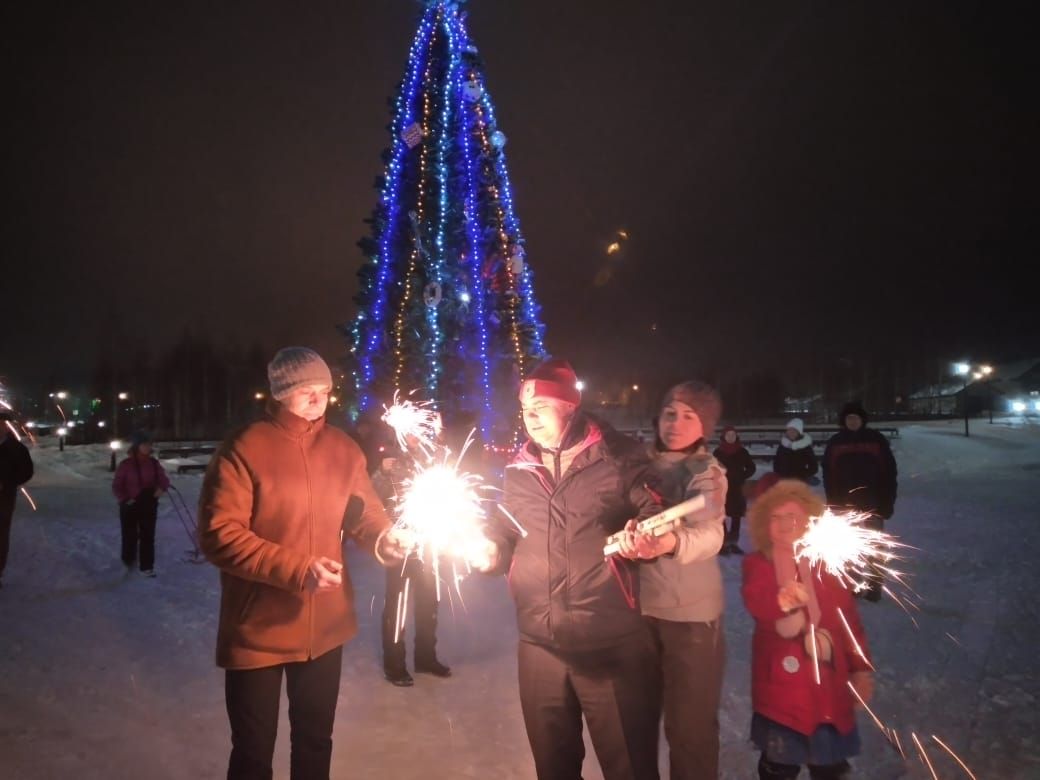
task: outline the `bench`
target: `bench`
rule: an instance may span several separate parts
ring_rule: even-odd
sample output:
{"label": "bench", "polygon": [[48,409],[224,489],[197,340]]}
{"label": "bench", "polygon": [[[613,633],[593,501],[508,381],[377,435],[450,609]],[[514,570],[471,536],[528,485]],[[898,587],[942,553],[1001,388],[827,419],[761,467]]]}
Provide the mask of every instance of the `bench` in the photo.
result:
{"label": "bench", "polygon": [[186,464],[181,464],[177,466],[176,473],[180,474],[184,474],[196,472],[204,472],[207,468],[209,464],[193,463],[188,463]]}

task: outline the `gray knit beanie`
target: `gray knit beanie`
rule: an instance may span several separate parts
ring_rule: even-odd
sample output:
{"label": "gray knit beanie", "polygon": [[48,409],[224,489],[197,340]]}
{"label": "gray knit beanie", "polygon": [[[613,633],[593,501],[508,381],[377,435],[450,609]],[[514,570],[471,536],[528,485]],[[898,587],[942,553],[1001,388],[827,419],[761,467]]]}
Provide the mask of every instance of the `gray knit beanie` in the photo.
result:
{"label": "gray knit beanie", "polygon": [[711,436],[717,424],[722,412],[721,398],[716,390],[705,382],[690,380],[675,386],[667,392],[661,404],[662,409],[674,400],[691,407],[699,418],[706,438]]}
{"label": "gray knit beanie", "polygon": [[306,347],[287,347],[278,351],[268,366],[268,376],[272,398],[283,400],[294,391],[306,385],[319,384],[326,385],[331,389],[333,383],[330,369],[318,353]]}

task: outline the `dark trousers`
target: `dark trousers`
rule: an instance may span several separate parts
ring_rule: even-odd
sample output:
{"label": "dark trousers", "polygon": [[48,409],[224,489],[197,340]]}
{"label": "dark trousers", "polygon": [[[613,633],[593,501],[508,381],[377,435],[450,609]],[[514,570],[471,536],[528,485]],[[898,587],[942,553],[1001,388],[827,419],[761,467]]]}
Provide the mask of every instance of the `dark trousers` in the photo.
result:
{"label": "dark trousers", "polygon": [[131,504],[126,503],[120,504],[120,519],[122,535],[121,557],[124,564],[130,568],[138,559],[138,549],[139,553],[140,570],[144,571],[153,569],[155,558],[155,533],[157,518],[158,502],[152,494],[140,496]]}
{"label": "dark trousers", "polygon": [[718,775],[719,733],[718,712],[720,701],[725,659],[725,644],[721,618],[712,622],[679,622],[646,617],[658,650],[662,677],[664,728],[669,747],[671,780],[714,780]]}
{"label": "dark trousers", "polygon": [[0,495],[0,577],[3,574],[8,557],[11,530],[14,506],[14,502],[12,499],[10,507],[6,506],[6,496]]}
{"label": "dark trousers", "polygon": [[341,646],[315,659],[250,670],[227,670],[225,680],[226,705],[231,728],[232,748],[227,775],[228,780],[270,780],[277,730],[282,678],[284,670],[289,710],[291,754],[290,773],[291,780],[325,780],[329,778],[332,744],[332,734],[341,673],[342,650]]}
{"label": "dark trousers", "polygon": [[734,543],[735,544],[739,542],[739,539],[742,516],[731,516],[730,518],[729,527],[726,529],[724,539],[724,544]]}
{"label": "dark trousers", "polygon": [[585,752],[582,735],[582,715],[588,722],[591,740],[606,780],[654,780],[658,779],[657,752],[660,698],[657,660],[649,634],[640,633],[609,648],[587,653],[564,653],[525,641],[519,643],[518,657],[519,687],[522,710],[539,780],[580,780]]}
{"label": "dark trousers", "polygon": [[[801,767],[797,765],[784,764],[768,761],[762,754],[758,767],[758,775],[761,780],[797,780]],[[847,776],[850,766],[846,760],[836,764],[824,765],[809,765],[810,780],[840,780]]]}
{"label": "dark trousers", "polygon": [[414,621],[415,629],[414,660],[418,665],[436,660],[436,630],[439,603],[436,592],[436,567],[429,563],[410,558],[404,566],[394,565],[386,568],[386,580],[385,599],[382,620],[382,639],[384,668],[388,671],[403,672],[406,668],[405,632],[403,627],[395,634],[395,627],[398,620],[398,605],[400,600],[402,610],[408,611],[408,603],[398,597],[404,593],[406,580],[409,595],[414,597]]}
{"label": "dark trousers", "polygon": [[[860,591],[859,594],[871,600],[876,600],[880,599],[884,582],[884,573],[879,567],[880,559],[870,559],[867,565],[868,572],[864,580],[868,586],[865,591]],[[876,514],[872,514],[863,521],[863,527],[873,530],[884,531],[885,518]]]}

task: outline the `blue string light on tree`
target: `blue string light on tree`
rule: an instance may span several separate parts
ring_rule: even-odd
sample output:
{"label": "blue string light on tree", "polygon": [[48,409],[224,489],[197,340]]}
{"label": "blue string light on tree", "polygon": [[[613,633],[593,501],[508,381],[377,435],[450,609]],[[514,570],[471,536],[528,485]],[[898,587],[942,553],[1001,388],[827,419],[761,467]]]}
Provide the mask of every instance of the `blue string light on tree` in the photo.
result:
{"label": "blue string light on tree", "polygon": [[404,79],[394,100],[390,150],[385,153],[386,167],[379,185],[380,198],[371,220],[372,236],[360,242],[369,260],[359,270],[358,314],[349,333],[360,411],[388,401],[396,389],[406,393],[421,388],[442,411],[476,414],[484,444],[511,445],[516,441],[515,390],[517,376],[545,355],[529,271],[504,159],[505,134],[495,123],[482,63],[457,2],[426,0]]}

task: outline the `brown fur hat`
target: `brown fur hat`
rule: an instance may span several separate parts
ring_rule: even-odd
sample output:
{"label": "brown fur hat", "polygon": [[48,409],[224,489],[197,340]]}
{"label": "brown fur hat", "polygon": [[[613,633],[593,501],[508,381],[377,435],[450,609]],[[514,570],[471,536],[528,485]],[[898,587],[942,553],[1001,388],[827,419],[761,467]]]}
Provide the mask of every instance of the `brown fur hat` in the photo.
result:
{"label": "brown fur hat", "polygon": [[804,481],[793,479],[786,479],[778,481],[753,501],[748,514],[751,538],[757,550],[767,554],[771,553],[772,543],[769,531],[770,516],[775,509],[789,501],[794,501],[805,509],[810,517],[820,516],[825,508],[824,502]]}

